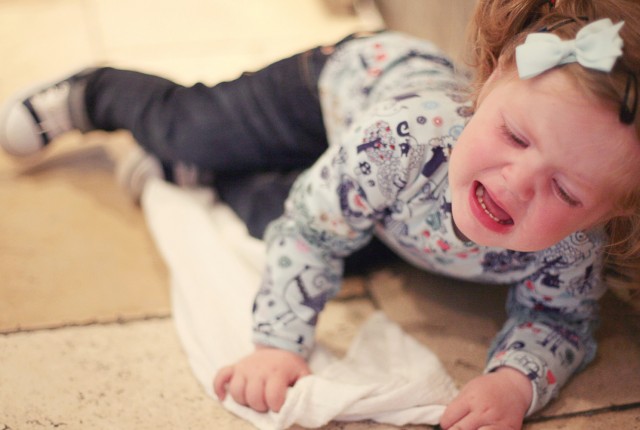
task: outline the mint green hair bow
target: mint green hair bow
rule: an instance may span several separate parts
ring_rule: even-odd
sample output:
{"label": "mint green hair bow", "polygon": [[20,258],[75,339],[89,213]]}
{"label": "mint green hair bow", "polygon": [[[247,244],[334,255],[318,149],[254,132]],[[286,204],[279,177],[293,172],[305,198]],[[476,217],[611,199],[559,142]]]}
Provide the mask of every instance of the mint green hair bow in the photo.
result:
{"label": "mint green hair bow", "polygon": [[529,34],[524,43],[516,47],[516,62],[520,79],[526,79],[534,77],[559,65],[577,62],[584,67],[606,72],[611,71],[618,57],[622,55],[623,40],[618,33],[625,22],[622,21],[614,25],[610,19],[606,18],[587,24],[578,32],[574,40],[563,40],[555,34],[539,32]]}

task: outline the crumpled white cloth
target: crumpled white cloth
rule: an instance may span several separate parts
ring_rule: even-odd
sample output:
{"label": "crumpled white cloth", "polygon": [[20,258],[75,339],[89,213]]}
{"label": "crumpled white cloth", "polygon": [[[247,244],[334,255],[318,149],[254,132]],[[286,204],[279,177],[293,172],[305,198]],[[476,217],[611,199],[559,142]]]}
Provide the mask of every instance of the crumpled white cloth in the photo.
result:
{"label": "crumpled white cloth", "polygon": [[[213,397],[212,381],[217,369],[250,353],[253,348],[251,341],[251,307],[259,282],[264,259],[264,243],[248,236],[244,226],[227,206],[215,200],[210,190],[184,190],[158,180],[151,180],[145,187],[142,203],[148,226],[167,265],[172,279],[172,311],[177,330],[195,376],[209,395]],[[317,428],[333,420],[342,421],[371,420],[400,426],[408,424],[437,424],[447,403],[458,393],[455,385],[435,355],[404,332],[380,312],[376,312],[362,327],[345,357],[340,360],[319,345],[311,355],[310,364],[313,374],[300,380],[288,391],[285,404],[279,413],[259,413],[237,404],[228,395],[223,403],[226,408],[261,429],[285,429],[295,424],[309,428]]]}

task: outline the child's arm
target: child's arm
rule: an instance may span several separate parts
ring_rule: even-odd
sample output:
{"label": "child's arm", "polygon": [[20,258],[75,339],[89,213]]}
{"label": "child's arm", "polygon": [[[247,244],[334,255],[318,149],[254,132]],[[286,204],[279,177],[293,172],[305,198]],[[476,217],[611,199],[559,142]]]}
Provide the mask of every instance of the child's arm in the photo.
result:
{"label": "child's arm", "polygon": [[[553,247],[535,254],[506,252],[496,257],[502,261],[506,258],[520,259],[521,269],[528,265],[536,270],[513,287],[509,295],[507,306],[509,319],[494,341],[485,375],[472,382],[472,387],[462,389],[461,400],[473,398],[469,396],[494,375],[500,374],[506,369],[519,373],[523,381],[529,381],[530,403],[525,411],[525,416],[531,415],[549,403],[573,374],[583,368],[595,357],[596,345],[593,333],[598,321],[598,300],[607,289],[600,278],[602,234],[597,232],[587,234],[578,231]],[[509,403],[512,392],[504,392],[504,404]],[[486,269],[491,270],[489,260]],[[452,405],[455,409],[458,399]]]}
{"label": "child's arm", "polygon": [[262,346],[257,346],[254,352],[233,365],[222,368],[214,379],[214,391],[220,400],[224,400],[228,392],[237,403],[247,406],[259,412],[273,411],[278,412],[284,403],[286,391],[300,378],[311,373],[305,360],[300,356],[291,352]]}
{"label": "child's arm", "polygon": [[[393,169],[396,183],[410,185],[419,176],[424,159],[419,158],[428,151],[420,151],[426,144],[415,149],[384,142],[376,147],[374,143],[362,145],[363,139],[376,140],[376,136],[388,132],[390,126],[375,118],[354,131],[346,141],[353,144],[331,146],[316,163],[297,180],[286,203],[285,214],[269,226],[265,236],[267,248],[266,267],[261,286],[254,303],[253,316],[253,343],[271,346],[271,352],[279,357],[272,368],[259,363],[265,351],[259,350],[232,367],[226,368],[216,377],[215,390],[223,398],[225,385],[235,400],[261,411],[279,409],[284,390],[302,375],[308,373],[308,369],[301,359],[309,355],[314,345],[315,328],[319,315],[327,301],[338,292],[342,281],[343,258],[366,244],[373,235],[373,228],[396,198],[396,193],[402,190],[384,180],[385,189],[370,185],[369,177],[358,174],[361,164],[378,162],[383,155],[382,167]],[[277,378],[277,395],[264,400],[256,393],[257,400],[247,399],[248,387],[259,386],[273,379],[264,375],[273,373],[274,369],[278,372],[292,371]],[[416,123],[422,129],[427,128],[422,124]]]}
{"label": "child's arm", "polygon": [[[502,262],[507,258],[527,258],[532,267],[539,268],[534,273],[514,286],[510,294],[507,306],[510,318],[494,342],[485,374],[474,379],[464,386],[459,395],[447,408],[441,420],[442,429],[455,427],[474,429],[489,425],[498,428],[520,429],[524,418],[545,406],[571,376],[593,359],[596,347],[593,332],[597,318],[597,301],[606,289],[599,278],[600,250],[601,237],[596,234],[589,238],[582,233],[576,233],[550,249],[536,254],[505,253],[496,257]],[[486,267],[491,270],[490,260]]]}

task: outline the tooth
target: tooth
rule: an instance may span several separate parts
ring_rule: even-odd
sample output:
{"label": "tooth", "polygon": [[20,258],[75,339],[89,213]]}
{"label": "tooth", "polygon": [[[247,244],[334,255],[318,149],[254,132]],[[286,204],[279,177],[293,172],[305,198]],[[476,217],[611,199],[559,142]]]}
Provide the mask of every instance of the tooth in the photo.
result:
{"label": "tooth", "polygon": [[483,209],[486,214],[494,221],[501,224],[505,224],[505,221],[501,220],[489,211],[483,199],[485,190],[484,191],[484,187],[481,185],[479,186],[478,186],[475,193],[478,201],[480,205]]}

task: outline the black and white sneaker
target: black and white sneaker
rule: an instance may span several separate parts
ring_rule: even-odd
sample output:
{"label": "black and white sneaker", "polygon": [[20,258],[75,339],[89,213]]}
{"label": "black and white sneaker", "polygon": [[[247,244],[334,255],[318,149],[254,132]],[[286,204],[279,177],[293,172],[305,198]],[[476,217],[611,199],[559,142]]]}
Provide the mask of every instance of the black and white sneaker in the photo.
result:
{"label": "black and white sneaker", "polygon": [[86,113],[84,98],[86,79],[91,70],[86,70],[63,79],[52,83],[42,84],[23,92],[6,103],[0,111],[0,146],[8,153],[18,156],[27,156],[38,152],[58,136],[73,130],[89,131],[92,127]]}

